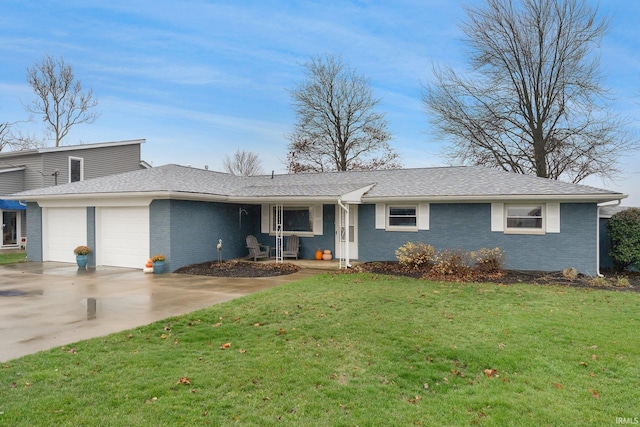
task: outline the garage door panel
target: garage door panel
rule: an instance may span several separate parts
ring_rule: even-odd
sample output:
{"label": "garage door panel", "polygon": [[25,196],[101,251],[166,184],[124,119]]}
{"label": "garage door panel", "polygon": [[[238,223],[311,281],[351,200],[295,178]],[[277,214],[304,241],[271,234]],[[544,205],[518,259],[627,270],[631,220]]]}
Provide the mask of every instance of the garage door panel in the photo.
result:
{"label": "garage door panel", "polygon": [[75,262],[75,256],[72,250],[79,245],[83,245],[87,244],[87,216],[86,207],[80,208],[47,208],[43,215],[44,222],[43,227],[43,259],[47,261],[70,262]]}
{"label": "garage door panel", "polygon": [[97,256],[97,265],[115,266],[137,268],[143,268],[149,255],[149,209],[147,205],[143,207],[101,207],[96,209],[97,244],[99,248]]}

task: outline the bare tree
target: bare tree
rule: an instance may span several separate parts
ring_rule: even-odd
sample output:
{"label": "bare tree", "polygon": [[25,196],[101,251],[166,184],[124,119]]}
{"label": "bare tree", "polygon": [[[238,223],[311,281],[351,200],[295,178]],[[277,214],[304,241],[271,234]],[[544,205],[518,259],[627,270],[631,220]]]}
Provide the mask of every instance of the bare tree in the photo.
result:
{"label": "bare tree", "polygon": [[233,175],[244,176],[260,175],[264,173],[261,165],[261,161],[256,153],[238,149],[231,158],[226,154],[222,164],[225,171]]}
{"label": "bare tree", "polygon": [[384,115],[374,110],[381,100],[374,98],[369,79],[357,74],[355,70],[343,63],[340,56],[326,55],[322,57],[313,57],[303,65],[306,79],[290,92],[297,121],[292,134],[288,135],[290,142],[288,148],[287,166],[290,173],[307,172],[388,169],[400,167],[397,153],[392,150],[388,143],[391,138]]}
{"label": "bare tree", "polygon": [[7,151],[14,151],[25,150],[33,148],[38,148],[44,146],[44,142],[39,140],[31,135],[26,135],[16,128],[16,123],[4,122],[6,123],[0,123],[0,152],[4,150]]}
{"label": "bare tree", "polygon": [[86,92],[82,90],[81,80],[76,80],[72,67],[64,62],[63,58],[55,60],[47,54],[40,62],[36,62],[33,67],[27,69],[27,80],[33,89],[37,97],[31,104],[26,107],[29,112],[43,116],[43,120],[47,123],[48,130],[54,135],[56,148],[60,145],[60,141],[65,137],[74,125],[84,123],[93,123],[99,114],[91,109],[97,106],[98,102],[93,96],[91,88]]}
{"label": "bare tree", "polygon": [[554,179],[562,178],[576,183],[591,175],[612,178],[617,171],[617,158],[638,144],[625,133],[625,122],[611,112],[599,67],[599,59],[595,51],[608,26],[607,20],[598,18],[598,11],[587,6],[584,0],[487,0],[484,6],[466,8],[468,20],[462,27],[470,53],[469,63],[473,72],[468,76],[462,76],[450,67],[434,67],[434,77],[423,94],[423,103],[431,114],[436,129],[449,136],[453,143],[445,152],[453,162],[470,163]]}

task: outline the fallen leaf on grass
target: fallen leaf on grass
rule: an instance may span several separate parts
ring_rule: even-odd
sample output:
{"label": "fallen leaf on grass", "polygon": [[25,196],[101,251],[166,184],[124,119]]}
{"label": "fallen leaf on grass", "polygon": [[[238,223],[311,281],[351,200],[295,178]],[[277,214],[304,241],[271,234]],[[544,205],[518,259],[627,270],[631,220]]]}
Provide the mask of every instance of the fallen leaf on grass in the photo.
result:
{"label": "fallen leaf on grass", "polygon": [[562,389],[563,388],[562,384],[558,383],[552,383],[553,386],[558,389]]}
{"label": "fallen leaf on grass", "polygon": [[496,369],[485,369],[484,372],[485,376],[489,378],[495,377],[499,377],[498,372]]}
{"label": "fallen leaf on grass", "polygon": [[286,333],[286,330],[285,330],[281,328],[280,327],[278,334],[278,335],[282,335]]}
{"label": "fallen leaf on grass", "polygon": [[593,362],[594,361],[597,359],[597,355],[596,354],[592,354],[591,359],[592,357]]}
{"label": "fallen leaf on grass", "polygon": [[417,395],[413,398],[408,399],[408,402],[413,404],[417,403],[420,399],[420,396]]}
{"label": "fallen leaf on grass", "polygon": [[247,353],[246,352],[246,350],[244,349],[240,349],[237,351],[241,354]]}
{"label": "fallen leaf on grass", "polygon": [[212,327],[218,327],[222,325],[222,323],[220,322],[217,323],[212,325]]}
{"label": "fallen leaf on grass", "polygon": [[580,365],[586,367],[588,366],[588,363],[587,363],[583,361],[579,362]]}
{"label": "fallen leaf on grass", "polygon": [[501,349],[503,349],[507,346],[503,343],[498,343],[498,347]]}
{"label": "fallen leaf on grass", "polygon": [[600,395],[599,394],[595,389],[591,388],[589,388],[589,392],[591,392],[592,396],[597,399],[599,399]]}
{"label": "fallen leaf on grass", "polygon": [[176,384],[179,384],[190,385],[191,383],[189,379],[190,378],[185,377],[181,377]]}
{"label": "fallen leaf on grass", "polygon": [[167,337],[167,335],[163,333],[160,337],[162,339],[166,339]]}
{"label": "fallen leaf on grass", "polygon": [[221,345],[220,348],[221,349],[225,350],[231,347],[231,343],[225,343]]}

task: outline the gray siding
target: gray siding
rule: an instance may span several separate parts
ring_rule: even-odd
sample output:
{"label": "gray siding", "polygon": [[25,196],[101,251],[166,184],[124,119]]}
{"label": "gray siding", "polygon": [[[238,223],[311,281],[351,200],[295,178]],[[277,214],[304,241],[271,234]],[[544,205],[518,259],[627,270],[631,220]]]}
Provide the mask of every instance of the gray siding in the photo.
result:
{"label": "gray siding", "polygon": [[430,230],[415,232],[390,232],[375,229],[375,205],[361,205],[359,213],[359,249],[360,261],[395,260],[395,250],[404,243],[421,241],[434,246],[437,250],[448,249],[476,250],[483,247],[490,248],[499,247],[506,255],[506,269],[556,271],[572,266],[583,274],[596,275],[596,246],[597,208],[595,204],[563,204],[561,206],[561,233],[540,235],[515,235],[491,231],[491,204],[430,204]]}
{"label": "gray siding", "polygon": [[42,247],[42,209],[36,202],[28,202],[27,205],[27,251],[27,259],[30,261],[37,261],[41,262],[43,258]]}
{"label": "gray siding", "polygon": [[[68,182],[69,157],[75,157],[84,159],[84,179],[89,179],[141,169],[140,163],[141,157],[141,145],[137,143],[124,145],[91,147],[87,146],[81,146],[77,149],[65,149],[61,151],[50,151],[42,153],[32,150],[25,152],[25,154],[13,153],[8,157],[0,158],[0,167],[6,167],[25,166],[19,189],[15,178],[8,179],[4,177],[13,173],[4,174],[0,175],[0,194],[11,194],[16,192],[52,186],[57,183],[53,172],[58,171],[57,184],[63,184]],[[5,186],[11,190],[6,192]]]}
{"label": "gray siding", "polygon": [[101,147],[45,153],[44,159],[43,171],[45,175],[53,174],[54,170],[59,170],[58,180],[58,184],[69,183],[69,158],[71,157],[84,159],[84,180],[136,170],[140,170],[140,145],[138,144],[110,147]]}
{"label": "gray siding", "polygon": [[26,171],[22,170],[17,171],[7,172],[0,174],[0,196],[4,195],[8,195],[19,192],[24,190],[25,176],[25,172]]}

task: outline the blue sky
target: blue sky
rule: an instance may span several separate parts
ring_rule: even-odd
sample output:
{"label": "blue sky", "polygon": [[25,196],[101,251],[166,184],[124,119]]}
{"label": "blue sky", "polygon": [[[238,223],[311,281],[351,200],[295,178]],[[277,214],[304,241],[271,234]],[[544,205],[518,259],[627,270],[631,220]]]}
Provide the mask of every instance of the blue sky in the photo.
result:
{"label": "blue sky", "polygon": [[[285,172],[287,136],[295,122],[288,93],[302,77],[301,64],[312,55],[334,53],[370,79],[394,137],[390,144],[400,153],[404,167],[444,166],[440,153],[445,142],[432,135],[427,117],[419,98],[432,64],[450,64],[461,70],[465,65],[458,24],[464,19],[463,4],[475,4],[479,1],[458,2],[445,0],[345,1],[185,1],[145,0],[75,1],[22,1],[4,0],[0,20],[0,122],[24,120],[29,117],[23,106],[34,98],[26,81],[25,70],[46,54],[66,59],[86,88],[92,88],[99,101],[100,118],[93,124],[76,126],[65,140],[66,144],[86,143],[145,138],[142,157],[155,166],[172,163],[222,170],[222,158],[240,148],[260,154],[265,171]],[[601,0],[598,9],[611,19],[610,31],[600,45],[602,68],[617,110],[629,118],[636,133],[640,127],[640,50],[637,25],[640,20],[640,3],[635,0]],[[623,174],[614,182],[591,178],[582,183],[630,194],[623,204],[640,206],[640,152],[621,159]],[[39,135],[45,130],[39,122],[23,127]]]}

